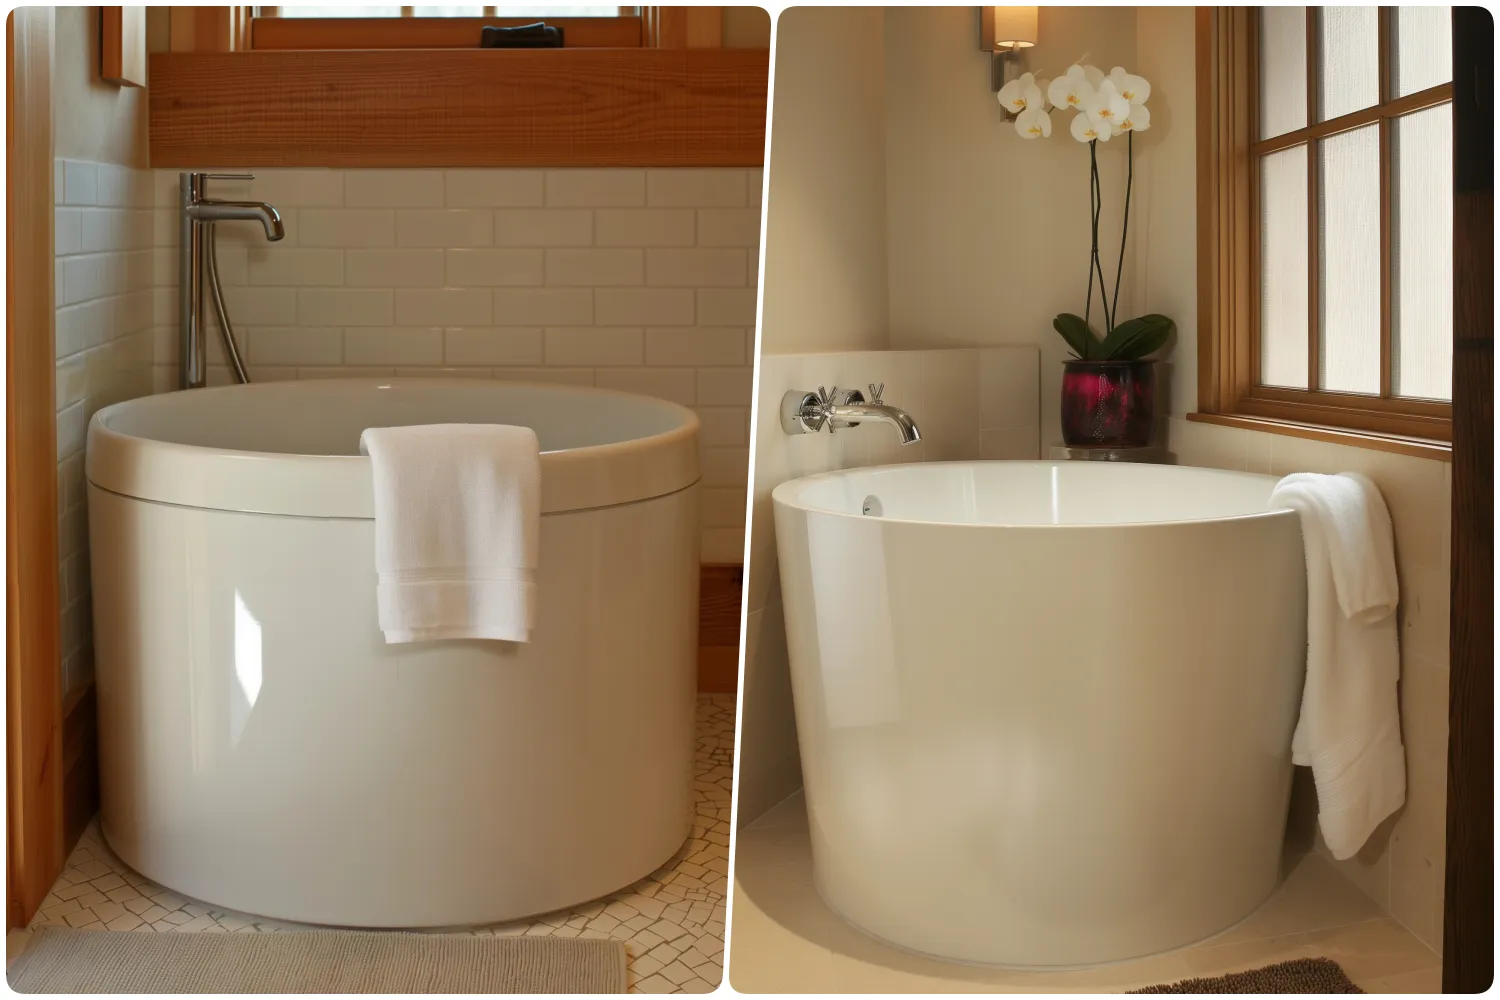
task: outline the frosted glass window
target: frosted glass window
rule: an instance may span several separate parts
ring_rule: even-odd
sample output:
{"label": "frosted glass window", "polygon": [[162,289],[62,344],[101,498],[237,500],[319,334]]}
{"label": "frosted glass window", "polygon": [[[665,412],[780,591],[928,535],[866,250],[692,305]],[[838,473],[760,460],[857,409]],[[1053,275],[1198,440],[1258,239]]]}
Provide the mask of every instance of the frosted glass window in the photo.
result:
{"label": "frosted glass window", "polygon": [[1260,163],[1261,383],[1271,386],[1306,389],[1308,372],[1308,183],[1307,146],[1301,145],[1266,156]]}
{"label": "frosted glass window", "polygon": [[1451,31],[1451,7],[1398,7],[1394,18],[1392,44],[1394,63],[1392,80],[1396,96],[1403,96],[1431,88],[1452,80]]}
{"label": "frosted glass window", "polygon": [[[413,6],[411,16],[424,17],[581,17],[618,16],[622,8],[618,6],[554,6]],[[285,6],[278,8],[281,17],[341,18],[401,17],[403,8],[399,6],[384,7],[372,6]]]}
{"label": "frosted glass window", "polygon": [[1320,387],[1328,391],[1380,394],[1381,314],[1380,142],[1378,125],[1333,135],[1319,143],[1320,204],[1319,273],[1321,286],[1319,359]]}
{"label": "frosted glass window", "polygon": [[506,17],[586,17],[619,16],[623,8],[619,6],[498,6],[491,8],[493,16]]}
{"label": "frosted glass window", "polygon": [[1269,138],[1303,128],[1307,125],[1306,7],[1261,7],[1259,27],[1260,138]]}
{"label": "frosted glass window", "polygon": [[1324,121],[1379,104],[1379,50],[1378,7],[1324,7],[1318,9],[1319,30],[1319,121]]}
{"label": "frosted glass window", "polygon": [[1392,390],[1395,395],[1440,400],[1451,400],[1452,358],[1452,108],[1447,104],[1396,119],[1393,134],[1393,307]]}
{"label": "frosted glass window", "polygon": [[303,17],[314,18],[346,17],[352,18],[401,17],[401,6],[281,6],[279,10],[279,16],[291,18]]}

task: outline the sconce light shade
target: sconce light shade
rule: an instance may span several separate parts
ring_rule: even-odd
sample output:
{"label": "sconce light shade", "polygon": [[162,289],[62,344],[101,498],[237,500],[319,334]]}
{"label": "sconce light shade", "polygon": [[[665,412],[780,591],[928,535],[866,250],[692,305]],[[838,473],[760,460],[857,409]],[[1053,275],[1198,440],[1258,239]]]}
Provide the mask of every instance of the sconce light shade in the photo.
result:
{"label": "sconce light shade", "polygon": [[981,26],[982,32],[981,47],[990,51],[1010,51],[1035,46],[1038,36],[1038,7],[981,7]]}

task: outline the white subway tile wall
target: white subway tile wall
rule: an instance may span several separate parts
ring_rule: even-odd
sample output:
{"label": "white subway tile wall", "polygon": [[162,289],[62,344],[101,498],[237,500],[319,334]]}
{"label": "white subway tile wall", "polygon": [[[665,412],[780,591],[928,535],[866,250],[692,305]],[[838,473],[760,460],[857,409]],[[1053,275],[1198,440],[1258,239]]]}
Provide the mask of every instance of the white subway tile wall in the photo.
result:
{"label": "white subway tile wall", "polygon": [[154,197],[150,171],[109,164],[56,159],[54,185],[55,322],[59,543],[60,668],[65,693],[91,677],[92,661],[84,455],[86,427],[95,410],[112,403],[151,392],[156,332]]}
{"label": "white subway tile wall", "polygon": [[[282,211],[287,237],[272,245],[254,224],[220,226],[220,261],[228,305],[252,378],[271,380],[362,374],[487,377],[591,385],[663,397],[695,408],[703,422],[703,561],[739,563],[743,551],[761,195],[760,170],[259,170],[253,182],[211,182],[211,196],[266,200]],[[156,173],[156,283],[175,286],[177,174]],[[158,321],[169,329],[156,345],[156,387],[163,390],[176,384],[175,299],[158,298]],[[211,330],[209,380],[215,384],[230,381],[222,349]]]}

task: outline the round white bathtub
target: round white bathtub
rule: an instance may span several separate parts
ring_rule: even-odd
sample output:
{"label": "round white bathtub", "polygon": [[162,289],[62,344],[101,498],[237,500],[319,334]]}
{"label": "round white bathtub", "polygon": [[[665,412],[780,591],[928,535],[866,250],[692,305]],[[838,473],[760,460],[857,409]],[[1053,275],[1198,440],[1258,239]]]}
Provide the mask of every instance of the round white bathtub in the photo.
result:
{"label": "round white bathtub", "polygon": [[[274,383],[180,392],[128,401],[99,411],[90,425],[87,464],[104,837],[139,872],[182,894],[248,913],[315,923],[376,927],[446,926],[510,920],[590,900],[628,885],[670,858],[690,832],[698,577],[697,418],[667,401],[590,389],[471,381],[394,379]],[[371,470],[357,443],[365,427],[442,422],[513,423],[534,427],[543,448],[538,620],[530,642],[460,641],[386,645],[377,624]]]}
{"label": "round white bathtub", "polygon": [[1272,477],[1187,468],[1107,463],[989,462],[893,466],[832,473],[784,483],[772,492],[786,625],[816,882],[825,902],[859,928],[901,947],[961,961],[1031,966],[1087,965],[1164,951],[1214,934],[1253,912],[1277,884],[1291,777],[1290,749],[1305,659],[1305,581],[1299,521],[1292,511],[1267,511]]}

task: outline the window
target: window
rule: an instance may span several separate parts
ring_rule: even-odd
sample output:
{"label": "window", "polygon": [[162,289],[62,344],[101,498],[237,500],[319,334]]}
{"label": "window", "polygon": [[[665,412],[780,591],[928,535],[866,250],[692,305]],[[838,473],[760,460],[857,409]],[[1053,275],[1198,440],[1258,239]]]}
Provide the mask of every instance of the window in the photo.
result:
{"label": "window", "polygon": [[355,18],[378,17],[495,17],[535,19],[551,17],[608,16],[636,15],[639,8],[611,6],[554,6],[289,6],[257,8],[257,16],[278,16],[288,18]]}
{"label": "window", "polygon": [[1200,16],[1200,77],[1212,93],[1200,112],[1200,190],[1201,262],[1200,408],[1219,414],[1338,427],[1364,433],[1436,440],[1451,438],[1452,328],[1452,154],[1451,11],[1446,7],[1211,8]]}
{"label": "window", "polygon": [[642,8],[614,6],[514,5],[506,6],[303,6],[255,7],[249,47],[263,49],[477,48],[483,25],[516,26],[542,20],[562,27],[567,48],[642,47],[643,39]]}

